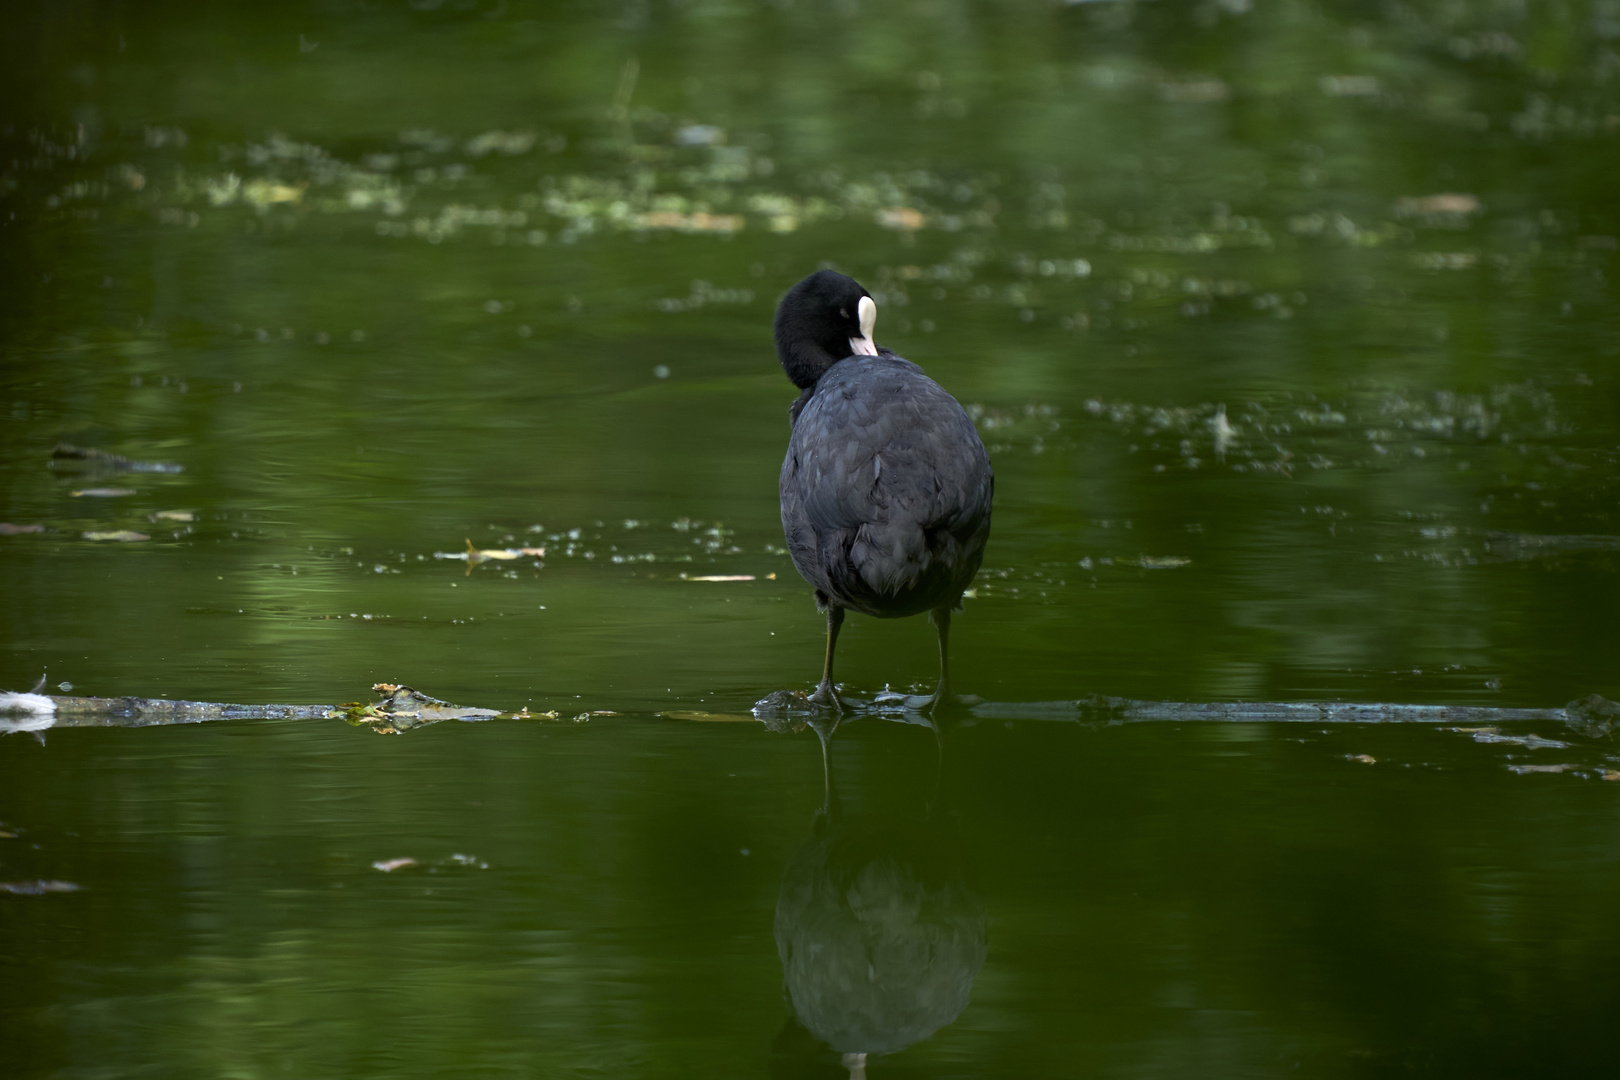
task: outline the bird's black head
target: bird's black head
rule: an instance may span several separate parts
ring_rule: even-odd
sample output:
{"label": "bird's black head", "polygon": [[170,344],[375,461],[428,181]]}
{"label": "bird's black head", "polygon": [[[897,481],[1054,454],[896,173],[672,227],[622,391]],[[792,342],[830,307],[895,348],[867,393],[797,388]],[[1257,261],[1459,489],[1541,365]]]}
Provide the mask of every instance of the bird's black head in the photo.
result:
{"label": "bird's black head", "polygon": [[877,355],[872,336],[877,306],[868,293],[853,279],[830,270],[821,270],[803,279],[786,293],[779,305],[774,326],[775,345],[784,370],[795,385],[803,389],[813,386],[832,364],[854,354]]}

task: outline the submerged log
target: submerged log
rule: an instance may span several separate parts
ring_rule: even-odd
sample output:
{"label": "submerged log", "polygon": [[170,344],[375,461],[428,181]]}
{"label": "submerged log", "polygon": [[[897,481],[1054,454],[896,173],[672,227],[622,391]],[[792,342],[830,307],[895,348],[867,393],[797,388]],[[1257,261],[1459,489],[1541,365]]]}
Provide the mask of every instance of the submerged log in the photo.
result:
{"label": "submerged log", "polygon": [[[39,732],[60,727],[131,727],[172,725],[234,720],[271,720],[341,719],[355,726],[367,726],[380,733],[392,734],[444,720],[481,720],[504,716],[527,718],[529,712],[502,713],[498,710],[462,707],[428,696],[402,684],[377,684],[371,689],[384,695],[379,701],[341,704],[265,704],[259,705],[144,698],[132,696],[112,698],[10,693],[0,693],[0,732]],[[544,715],[556,719],[556,712]]]}

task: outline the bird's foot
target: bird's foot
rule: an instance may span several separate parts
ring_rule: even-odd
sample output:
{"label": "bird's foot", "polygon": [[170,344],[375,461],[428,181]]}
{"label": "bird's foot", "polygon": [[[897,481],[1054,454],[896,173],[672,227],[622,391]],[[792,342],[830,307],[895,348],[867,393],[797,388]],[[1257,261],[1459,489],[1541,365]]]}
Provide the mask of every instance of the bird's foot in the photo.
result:
{"label": "bird's foot", "polygon": [[824,682],[805,699],[810,703],[829,710],[835,714],[841,716],[845,707],[844,703],[839,697],[834,686],[828,682]]}

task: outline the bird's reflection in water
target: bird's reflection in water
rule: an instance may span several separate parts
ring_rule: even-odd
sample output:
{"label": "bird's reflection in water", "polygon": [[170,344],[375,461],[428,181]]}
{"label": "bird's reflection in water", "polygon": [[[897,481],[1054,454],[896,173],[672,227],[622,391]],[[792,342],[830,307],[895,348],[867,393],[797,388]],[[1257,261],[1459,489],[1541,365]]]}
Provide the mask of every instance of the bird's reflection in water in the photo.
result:
{"label": "bird's reflection in water", "polygon": [[775,936],[793,1016],[772,1045],[772,1074],[785,1077],[832,1074],[830,1047],[851,1079],[864,1077],[868,1056],[893,1053],[922,1040],[954,1021],[968,1004],[972,983],[986,956],[987,940],[983,902],[968,884],[969,870],[961,843],[935,812],[913,819],[845,813],[833,785],[829,740],[838,723],[813,724],[822,742],[826,802],[815,818],[812,837],[794,856],[785,873],[775,914]]}

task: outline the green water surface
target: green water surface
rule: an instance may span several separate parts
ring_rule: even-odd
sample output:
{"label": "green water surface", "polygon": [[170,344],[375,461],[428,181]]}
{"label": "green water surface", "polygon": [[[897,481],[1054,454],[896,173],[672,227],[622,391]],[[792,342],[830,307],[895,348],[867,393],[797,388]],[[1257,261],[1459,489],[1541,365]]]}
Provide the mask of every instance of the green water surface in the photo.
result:
{"label": "green water surface", "polygon": [[[952,639],[957,689],[1013,706],[1102,695],[1184,702],[1341,701],[1536,708],[1620,690],[1620,330],[1611,280],[1620,239],[1620,5],[1591,2],[860,2],[439,0],[221,4],[15,3],[0,20],[0,522],[0,687],[253,703],[349,702],[401,681],[453,702],[558,718],[441,724],[389,738],[332,719],[0,735],[0,1052],[6,1077],[1026,1076],[1612,1076],[1620,1001],[1620,749],[1547,723],[1469,732],[1424,725],[1106,724],[960,716],[942,731],[865,717],[831,740],[832,803],[815,733],[767,731],[751,703],[819,676],[824,622],[783,550],[775,488],[794,394],[769,345],[775,298],[818,265],[854,274],[878,299],[877,340],[921,364],[973,414],[998,474],[993,537]],[[850,694],[930,688],[937,664],[927,623],[850,619],[838,671]],[[51,454],[65,442],[179,470],[109,472]],[[825,1018],[853,1001],[872,1048],[863,1066]],[[529,553],[469,564],[466,548]]]}

